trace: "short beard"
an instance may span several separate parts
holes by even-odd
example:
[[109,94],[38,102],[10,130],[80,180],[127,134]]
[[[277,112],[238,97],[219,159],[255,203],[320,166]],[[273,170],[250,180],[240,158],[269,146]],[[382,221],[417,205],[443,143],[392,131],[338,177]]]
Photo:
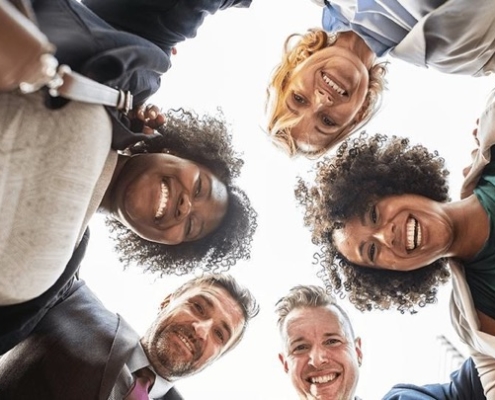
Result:
[[168,338],[170,334],[176,334],[176,332],[183,332],[187,337],[187,334],[183,328],[179,327],[169,327],[166,332],[162,332],[161,334],[154,337],[150,347],[156,350],[152,356],[154,363],[160,365],[167,374],[166,378],[172,379],[175,378],[179,378],[191,375],[197,372],[193,364],[201,354],[196,348],[197,356],[188,360],[183,360],[181,356],[177,354],[175,347]]

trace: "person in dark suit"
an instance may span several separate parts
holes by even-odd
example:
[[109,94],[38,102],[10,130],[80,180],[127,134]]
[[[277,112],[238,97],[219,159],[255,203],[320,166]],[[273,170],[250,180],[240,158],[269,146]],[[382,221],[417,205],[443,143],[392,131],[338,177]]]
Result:
[[[283,344],[283,350],[278,356],[300,398],[307,400],[333,400],[337,398],[344,400],[359,399],[355,394],[359,379],[359,368],[362,362],[361,338],[355,336],[350,319],[345,311],[323,287],[311,285],[300,285],[293,288],[277,302],[276,309],[279,330]],[[384,396],[382,400],[486,400],[478,372],[472,358],[468,358],[459,369],[451,374],[451,381],[443,384],[431,384],[423,386],[408,384],[397,384]]]
[[172,387],[177,380],[199,372],[236,346],[242,338],[249,320],[257,315],[259,308],[253,295],[228,275],[211,274],[188,281],[163,300],[158,316],[141,339],[120,315],[109,312],[82,280],[72,280],[65,298],[49,310],[29,337],[0,358],[0,398],[7,400],[37,399],[44,400],[69,399],[73,400],[110,399],[182,399]]

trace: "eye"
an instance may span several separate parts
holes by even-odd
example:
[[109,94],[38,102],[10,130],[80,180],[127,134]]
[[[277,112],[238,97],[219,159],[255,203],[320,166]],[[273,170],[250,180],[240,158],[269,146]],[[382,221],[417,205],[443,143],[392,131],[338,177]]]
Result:
[[369,259],[372,263],[373,262],[375,261],[376,251],[376,246],[373,242],[369,247],[368,249],[368,253]]
[[325,341],[326,346],[327,345],[332,345],[330,346],[340,344],[340,340],[333,338],[331,338]]
[[192,220],[190,216],[188,219],[187,217],[185,231],[185,236],[188,237],[191,235],[192,227]]
[[304,344],[301,344],[292,349],[293,354],[294,353],[299,353],[303,352],[308,349],[308,345]]
[[194,197],[199,197],[200,194],[202,189],[202,179],[200,175],[197,182],[197,184],[196,189],[194,193]]
[[217,329],[214,332],[215,334],[223,345],[224,342],[224,336],[221,330]]
[[326,126],[335,126],[335,124],[333,120],[326,115],[323,115],[321,119],[323,124]]
[[374,204],[370,209],[370,219],[372,223],[376,223],[377,221],[377,214],[376,207]]
[[204,309],[201,304],[197,302],[192,302],[193,306],[197,313],[201,315],[204,315]]
[[296,103],[303,104],[307,103],[306,102],[305,98],[302,96],[294,92],[293,95],[293,99],[294,99]]

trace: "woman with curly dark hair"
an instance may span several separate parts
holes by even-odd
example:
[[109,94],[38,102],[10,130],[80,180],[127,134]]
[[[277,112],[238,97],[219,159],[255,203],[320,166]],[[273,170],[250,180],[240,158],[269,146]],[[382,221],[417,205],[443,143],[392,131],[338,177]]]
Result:
[[363,134],[342,144],[333,158],[325,158],[316,165],[316,184],[308,185],[300,180],[295,194],[305,209],[305,224],[311,228],[313,241],[320,249],[318,256],[323,267],[322,276],[328,289],[348,296],[350,301],[361,311],[396,308],[401,312],[416,312],[418,308],[436,301],[437,288],[452,276],[453,288],[451,306],[452,321],[458,334],[472,349],[479,370],[488,367],[485,377],[483,371],[479,371],[484,383],[493,382],[495,378],[489,371],[495,360],[495,200],[495,164],[492,160],[495,140],[495,105],[493,93],[475,131],[480,147],[474,155],[473,164],[466,174],[461,200],[450,202],[448,197],[447,172],[442,158],[435,152],[431,152],[421,145],[411,145],[408,139],[384,136],[379,134],[369,137]]
[[[234,184],[235,179],[239,176],[244,162],[233,149],[230,136],[224,121],[218,117],[206,116],[199,118],[190,113],[182,112],[168,115],[168,123],[158,130],[162,135],[130,147],[129,152],[132,156],[157,153],[164,157],[176,157],[193,162],[212,175],[211,179],[201,175],[195,176],[195,189],[200,200],[203,192],[227,194],[228,200],[214,228],[207,232],[207,225],[194,216],[193,210],[189,211],[187,223],[181,227],[178,236],[173,236],[173,240],[164,243],[133,231],[132,227],[126,226],[127,212],[118,209],[119,204],[111,194],[107,192],[106,199],[114,202],[105,208],[112,213],[107,221],[112,231],[121,260],[126,263],[137,262],[146,269],[164,274],[183,274],[191,272],[195,268],[200,267],[205,270],[219,272],[227,270],[239,260],[249,258],[251,241],[257,226],[256,215],[245,192]],[[182,196],[175,204],[177,208],[174,213],[181,213]],[[125,165],[130,157],[122,155],[119,160]],[[166,189],[166,196],[172,197],[176,194],[169,191],[173,186]],[[216,182],[217,186],[212,190],[212,179]],[[166,184],[161,182],[162,188]]]
[[[297,192],[300,203],[306,207],[305,224],[312,229],[314,243],[320,246],[320,257],[326,269],[329,285],[337,292],[347,292],[351,301],[360,311],[396,307],[402,312],[434,302],[438,285],[447,281],[449,274],[444,254],[435,255],[433,260],[406,258],[407,254],[413,255],[412,249],[404,249],[401,259],[396,261],[372,240],[362,242],[362,237],[354,234],[353,228],[363,222],[366,228],[376,225],[379,217],[383,221],[382,201],[412,194],[430,199],[441,204],[448,204],[448,188],[443,159],[420,145],[411,146],[408,139],[378,135],[368,138],[365,133],[354,139],[349,139],[340,146],[334,158],[325,158],[317,164],[316,186],[308,187],[301,180]],[[398,245],[399,233],[412,232],[418,222],[404,214],[403,225],[400,229],[395,223],[386,226],[398,234],[391,239]],[[341,247],[348,243],[355,244],[358,239],[358,255]],[[400,236],[400,245],[411,245],[407,240],[411,238],[405,234]],[[390,239],[392,232],[387,231],[385,239]],[[414,198],[411,205],[420,200]],[[408,269],[407,274],[399,270]],[[390,257],[382,261],[383,256]],[[407,262],[406,268],[401,264]]]

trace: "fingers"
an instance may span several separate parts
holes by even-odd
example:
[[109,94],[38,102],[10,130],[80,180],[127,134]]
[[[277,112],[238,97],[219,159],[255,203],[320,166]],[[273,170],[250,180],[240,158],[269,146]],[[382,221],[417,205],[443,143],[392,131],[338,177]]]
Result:
[[155,130],[166,123],[166,117],[163,111],[157,106],[153,104],[148,104],[135,107],[134,109],[130,111],[128,115],[130,119],[136,118],[144,123],[142,130],[143,133],[148,134],[153,134]]

